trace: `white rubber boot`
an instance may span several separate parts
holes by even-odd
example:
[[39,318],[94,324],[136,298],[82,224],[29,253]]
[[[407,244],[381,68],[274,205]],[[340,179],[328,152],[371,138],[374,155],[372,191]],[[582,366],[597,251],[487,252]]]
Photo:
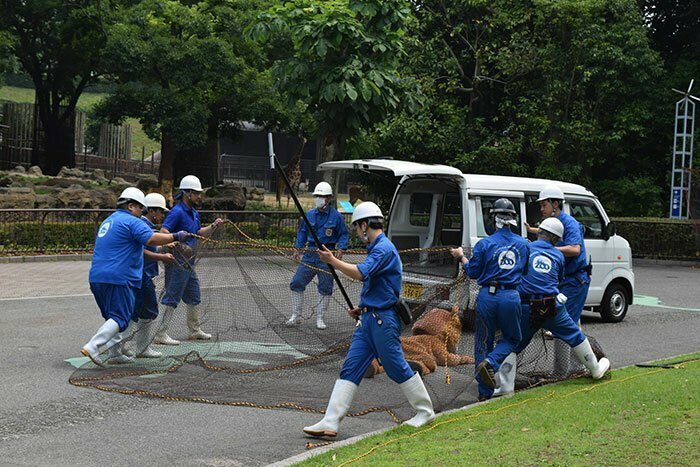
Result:
[[103,363],[99,356],[99,347],[110,341],[115,335],[119,333],[119,326],[117,322],[112,319],[108,319],[98,330],[97,332],[81,350],[82,354],[90,359],[94,363],[101,366]]
[[137,349],[144,349],[136,356],[142,358],[158,358],[162,357],[162,353],[155,350],[150,346],[149,333],[149,328],[152,324],[153,320],[142,320],[144,319],[138,321],[135,337]]
[[123,354],[122,349],[123,344],[122,341],[122,333],[118,333],[110,342],[112,342],[112,346],[108,348],[108,358],[107,363],[112,364],[122,364],[134,362],[134,358]]
[[352,382],[346,380],[338,379],[335,383],[325,414],[322,420],[314,425],[302,428],[305,434],[314,437],[336,437],[339,424],[342,419],[346,414],[351,404],[358,386]]
[[162,313],[162,319],[161,324],[159,330],[156,334],[153,341],[154,344],[169,345],[179,345],[181,341],[178,341],[170,337],[167,333],[167,331],[171,323],[175,313],[175,308],[170,306],[164,306]]
[[494,390],[493,397],[504,396],[514,393],[517,362],[517,354],[512,351],[506,358],[501,365],[498,372],[500,380],[500,386]]
[[200,326],[201,318],[201,314],[199,310],[198,305],[187,305],[187,324],[191,334],[190,333],[189,340],[210,340],[213,335],[203,332]]
[[434,412],[432,402],[429,395],[419,374],[416,374],[408,380],[400,384],[401,389],[411,405],[417,412],[414,417],[404,422],[404,424],[415,427],[420,427],[433,421],[436,416]]
[[316,325],[317,329],[322,330],[326,329],[327,327],[323,319],[324,316],[328,308],[330,301],[331,295],[321,295],[319,301],[317,308],[317,316]]
[[303,308],[304,296],[304,292],[295,291],[291,291],[292,315],[289,320],[285,324],[288,326],[294,326],[300,324],[300,317],[302,313]]
[[582,343],[572,349],[578,359],[590,372],[593,379],[601,379],[610,368],[610,361],[606,358],[601,358],[599,362],[591,347],[589,340],[586,338]]

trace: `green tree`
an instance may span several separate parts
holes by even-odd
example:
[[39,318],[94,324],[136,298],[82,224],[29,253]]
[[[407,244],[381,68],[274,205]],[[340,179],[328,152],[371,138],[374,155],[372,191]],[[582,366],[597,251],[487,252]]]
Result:
[[273,120],[276,99],[268,90],[273,84],[257,46],[243,36],[242,31],[261,10],[269,7],[269,3],[259,2],[211,0],[187,3],[171,0],[145,0],[118,11],[118,20],[108,31],[109,65],[119,83],[116,92],[104,102],[100,112],[114,120],[130,116],[138,118],[151,137],[161,140],[161,160],[159,178],[163,193],[170,193],[175,180],[188,173],[197,173],[205,184],[213,184],[218,178],[218,140],[221,130],[235,128],[242,121]]
[[549,177],[586,184],[625,176],[642,177],[657,169],[656,157],[641,150],[657,136],[650,132],[656,104],[653,94],[662,72],[660,57],[651,49],[641,13],[634,0],[533,0],[522,2],[467,0],[448,2],[430,0],[415,3],[416,24],[402,73],[413,75],[419,80],[428,103],[417,115],[400,114],[394,116],[351,141],[350,153],[359,153],[369,146],[381,155],[394,155],[429,162],[447,162],[469,172]]
[[409,3],[402,0],[368,0],[322,1],[298,0],[275,7],[260,17],[261,21],[251,29],[252,36],[259,40],[269,40],[280,35],[289,41],[290,54],[276,63],[273,74],[278,80],[278,86],[292,102],[303,101],[313,116],[322,139],[322,160],[332,160],[344,157],[347,138],[380,121],[403,105],[414,109],[418,104],[414,82],[398,73],[400,61],[404,56],[404,44],[406,27],[411,17]]
[[104,30],[111,8],[109,2],[80,1],[64,2],[57,0],[1,0],[0,5],[0,29],[5,42],[21,67],[31,78],[34,84],[39,116],[43,130],[43,151],[35,150],[31,163],[40,165],[45,172],[51,174],[57,173],[63,165],[75,166],[74,132],[72,120],[77,101],[87,85],[100,75],[103,49],[106,42]]

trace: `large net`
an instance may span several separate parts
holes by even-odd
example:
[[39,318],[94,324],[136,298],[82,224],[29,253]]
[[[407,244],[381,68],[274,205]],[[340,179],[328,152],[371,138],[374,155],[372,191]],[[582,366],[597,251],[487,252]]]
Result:
[[[198,275],[201,286],[201,328],[214,336],[208,341],[190,340],[184,303],[178,307],[168,333],[182,342],[176,346],[153,345],[163,356],[159,358],[136,358],[132,363],[97,366],[87,360],[69,379],[72,384],[125,394],[142,395],[174,400],[266,408],[286,408],[322,413],[354,332],[355,322],[346,314],[347,306],[336,286],[324,318],[327,329],[316,329],[316,312],[319,306],[318,275],[329,273],[313,264],[306,265],[318,273],[306,289],[303,310],[299,324],[289,326],[287,322],[291,314],[290,281],[300,263],[295,257],[293,247],[259,241],[261,231],[250,229],[250,223],[227,221],[211,239],[200,238],[195,252],[177,248],[172,251],[178,261],[171,267],[190,268]],[[414,322],[402,330],[402,347],[411,366],[422,373],[436,411],[464,406],[477,400],[473,361],[476,285],[466,277],[450,255],[448,246],[426,249],[400,250],[404,271],[403,295],[409,304]],[[586,371],[571,355],[568,347],[557,339],[547,340],[539,332],[518,358],[517,389],[585,375]],[[380,411],[396,422],[412,417],[413,411],[397,386],[386,375],[378,362],[373,362],[352,405],[349,417]],[[160,318],[137,328],[130,327],[124,334],[123,347],[138,355],[152,339],[160,325]],[[353,302],[358,300],[362,284],[339,273],[342,283]],[[344,261],[359,263],[365,259],[364,248],[346,251]],[[164,291],[163,272],[154,281],[160,297]]]

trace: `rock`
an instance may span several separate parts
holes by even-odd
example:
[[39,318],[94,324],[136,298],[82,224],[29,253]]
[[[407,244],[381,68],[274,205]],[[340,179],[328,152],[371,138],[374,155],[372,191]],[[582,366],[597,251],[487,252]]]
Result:
[[62,177],[67,178],[71,177],[78,178],[83,178],[87,177],[87,173],[77,168],[70,168],[63,166],[57,175],[57,177]]
[[105,173],[103,169],[94,169],[92,172],[92,176],[94,180],[106,179],[106,177]]
[[116,177],[112,179],[111,178],[110,184],[132,186],[130,183],[121,177]]
[[27,174],[32,176],[39,177],[43,176],[44,175],[40,167],[35,165],[33,166],[32,166],[27,170]]
[[235,198],[231,197],[224,197],[204,198],[202,202],[202,210],[208,210],[226,211],[231,210],[244,210],[247,201],[245,197],[242,198],[239,196]]
[[308,186],[305,182],[301,182],[299,185],[298,191],[301,192],[307,192],[308,190]]
[[137,174],[136,177],[137,180],[135,185],[145,193],[147,193],[151,191],[159,186],[157,176],[150,174]]
[[64,208],[79,208],[77,209],[93,208],[97,207],[91,196],[90,190],[87,190],[81,186],[77,185],[76,187],[75,185],[58,192],[56,195],[59,207]]
[[[106,209],[112,209],[116,207],[117,195],[110,190],[86,189],[79,185],[76,185],[60,191],[54,195],[46,195],[55,197],[57,207],[64,208],[93,209],[103,208]],[[42,198],[42,202],[49,204],[54,204],[49,198]]]
[[34,188],[34,184],[30,181],[26,179],[17,179],[12,182],[9,186],[10,187],[20,188],[21,187],[29,188],[33,190]]
[[22,173],[22,174],[26,173],[26,170],[24,166],[20,165],[19,165],[14,168],[14,172],[18,173]]
[[0,188],[0,209],[33,209],[36,201],[36,196],[32,190],[32,189],[24,187],[17,188],[11,187],[13,188]]
[[58,208],[60,207],[60,203],[58,199],[55,194],[40,194],[36,196],[35,208],[39,209],[45,209]]
[[7,187],[11,185],[14,181],[14,180],[11,176],[8,175],[0,177],[0,187]]
[[247,188],[237,183],[231,183],[229,184],[217,185],[208,189],[205,194],[204,201],[204,205],[212,206],[212,209],[237,210],[244,210],[247,203]]
[[57,177],[59,176],[50,178],[43,183],[43,185],[50,186],[56,186],[64,188],[67,188],[73,185],[79,185],[85,188],[89,188],[93,185],[90,181],[77,178],[63,177]]

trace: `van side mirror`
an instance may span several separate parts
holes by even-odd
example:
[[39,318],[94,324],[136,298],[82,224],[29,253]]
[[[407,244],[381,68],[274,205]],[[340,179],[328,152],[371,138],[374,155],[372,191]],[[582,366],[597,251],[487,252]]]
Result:
[[604,240],[608,240],[612,236],[616,235],[616,225],[615,223],[611,221],[605,226],[603,238]]

